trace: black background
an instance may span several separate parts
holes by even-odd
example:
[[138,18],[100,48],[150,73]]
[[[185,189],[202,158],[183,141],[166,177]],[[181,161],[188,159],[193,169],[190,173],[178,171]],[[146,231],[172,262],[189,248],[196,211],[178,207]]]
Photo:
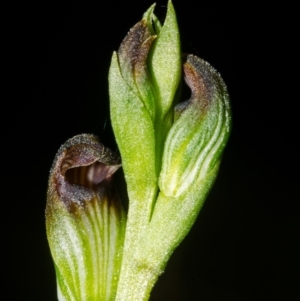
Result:
[[[218,179],[189,235],[174,253],[164,273],[153,290],[151,300],[229,300],[233,301],[272,300],[299,300],[299,233],[298,150],[295,143],[299,138],[297,105],[299,101],[298,76],[290,71],[297,71],[295,20],[293,16],[293,8],[284,6],[262,7],[252,2],[244,2],[235,5],[190,1],[181,2],[174,0],[182,39],[182,52],[193,53],[206,60],[220,72],[227,85],[231,97],[233,116],[233,131],[224,155]],[[48,174],[55,153],[64,141],[78,133],[94,133],[109,147],[116,149],[109,118],[107,77],[112,51],[116,50],[129,29],[141,19],[143,13],[151,5],[152,1],[87,1],[80,4],[70,1],[41,1],[37,3],[16,4],[9,12],[9,20],[4,29],[6,41],[3,46],[7,53],[3,58],[9,67],[5,74],[5,87],[9,92],[3,94],[2,107],[3,159],[1,163],[3,200],[2,215],[5,254],[3,258],[5,286],[2,292],[5,300],[56,301],[55,275],[45,233],[45,220],[44,215]],[[166,10],[166,1],[157,1],[156,15],[163,21]]]

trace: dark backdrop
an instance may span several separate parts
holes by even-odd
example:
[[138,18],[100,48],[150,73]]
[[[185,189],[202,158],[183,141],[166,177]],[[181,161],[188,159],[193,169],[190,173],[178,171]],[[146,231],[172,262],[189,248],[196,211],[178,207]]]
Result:
[[[289,72],[297,69],[296,44],[297,34],[294,28],[293,8],[284,6],[262,7],[252,2],[243,2],[235,5],[215,2],[185,0],[181,2],[174,0],[181,32],[183,52],[193,53],[205,59],[219,71],[227,84],[231,96],[233,116],[233,131],[224,155],[218,179],[189,235],[175,252],[153,291],[151,300],[229,300],[233,301],[272,300],[299,300],[299,235],[298,150],[295,143],[299,138],[297,104],[299,97],[297,76]],[[56,151],[65,140],[79,133],[96,133],[109,148],[116,149],[109,118],[107,77],[112,51],[116,50],[129,29],[139,20],[153,1],[130,1],[84,1],[80,4],[70,1],[41,1],[37,3],[26,3],[12,7],[4,31],[8,38],[3,47],[9,51],[3,60],[10,65],[4,80],[9,93],[2,94],[2,152],[2,214],[5,254],[3,258],[5,285],[3,292],[5,300],[56,301],[55,275],[45,233],[44,211],[49,170]],[[167,2],[158,0],[156,14],[163,20]]]

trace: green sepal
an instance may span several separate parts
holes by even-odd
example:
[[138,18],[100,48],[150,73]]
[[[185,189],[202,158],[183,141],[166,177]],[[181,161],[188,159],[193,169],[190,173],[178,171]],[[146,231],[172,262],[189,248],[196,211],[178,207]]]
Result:
[[157,180],[155,168],[155,144],[154,131],[151,117],[147,109],[143,103],[122,77],[116,53],[113,54],[109,75],[109,84],[110,104],[111,120],[116,140],[121,154],[123,167],[131,206],[136,202],[143,203],[143,214],[147,214],[149,219],[152,203],[156,195],[157,189]]
[[159,113],[160,126],[165,116],[173,105],[173,101],[181,78],[181,55],[180,38],[176,15],[172,2],[169,0],[167,13],[165,21],[163,25],[160,29],[157,37],[150,51],[148,63],[152,81],[154,85],[157,96],[157,102]]
[[144,20],[148,26],[148,27],[150,30],[152,35],[156,35],[159,34],[162,27],[161,23],[153,12],[156,5],[154,2],[153,6],[152,4],[149,9],[144,13],[142,21],[143,20]]

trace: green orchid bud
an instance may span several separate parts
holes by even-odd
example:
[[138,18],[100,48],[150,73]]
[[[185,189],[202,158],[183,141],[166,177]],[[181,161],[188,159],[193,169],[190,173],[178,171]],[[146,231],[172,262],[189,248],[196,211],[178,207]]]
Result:
[[166,140],[159,183],[160,192],[157,199],[150,222],[145,233],[143,242],[141,242],[140,248],[143,252],[140,260],[146,262],[151,266],[156,263],[158,271],[162,272],[170,256],[191,228],[216,178],[218,171],[222,154],[230,133],[231,123],[229,98],[226,87],[220,75],[208,63],[193,55],[188,55],[183,65],[186,81],[192,92],[191,99],[177,105],[175,109],[175,120],[170,130]]
[[162,168],[159,183],[160,190],[167,196],[179,197],[186,190],[195,184],[197,185],[205,181],[205,177],[212,171],[219,160],[228,138],[230,131],[230,116],[229,99],[226,87],[221,77],[208,63],[197,57],[192,55],[188,55],[185,63],[183,64],[186,82],[191,89],[192,93],[191,99],[179,104],[175,108],[175,121],[167,137],[164,151]]
[[56,270],[58,293],[58,300],[66,301],[114,300],[116,292],[121,262],[126,217],[120,200],[113,186],[112,176],[120,166],[118,159],[110,150],[99,143],[95,136],[84,134],[70,139],[61,147],[56,156],[50,173],[46,213],[46,221],[47,235]]
[[179,35],[175,12],[172,3],[169,1],[167,17],[162,27],[153,13],[154,5],[145,13],[143,19],[133,27],[123,41],[117,53],[113,55],[109,76],[110,105],[112,124],[121,155],[130,199],[146,204],[144,210],[146,218],[150,217],[153,203],[157,194],[157,180],[161,167],[161,161],[164,141],[172,123],[174,100],[181,77],[181,59]]

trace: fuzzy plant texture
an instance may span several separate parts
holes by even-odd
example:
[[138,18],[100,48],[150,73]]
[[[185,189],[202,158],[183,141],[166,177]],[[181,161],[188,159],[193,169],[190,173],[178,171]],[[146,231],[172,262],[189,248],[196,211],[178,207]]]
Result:
[[[90,134],[82,134],[69,139],[58,151],[51,170],[47,196],[46,219],[47,235],[56,272],[58,301],[137,301],[148,300],[152,289],[159,276],[164,270],[170,256],[190,230],[217,176],[222,154],[230,133],[231,123],[229,99],[226,87],[219,73],[205,61],[194,55],[181,53],[179,30],[173,5],[170,1],[163,26],[153,12],[155,5],[151,6],[143,16],[142,20],[132,27],[121,44],[118,51],[113,53],[109,74],[110,111],[113,130],[121,158],[99,142],[98,138]],[[123,197],[114,179],[115,174],[119,168],[123,168],[128,196]],[[180,95],[184,81],[191,90],[191,99],[181,102]]]

